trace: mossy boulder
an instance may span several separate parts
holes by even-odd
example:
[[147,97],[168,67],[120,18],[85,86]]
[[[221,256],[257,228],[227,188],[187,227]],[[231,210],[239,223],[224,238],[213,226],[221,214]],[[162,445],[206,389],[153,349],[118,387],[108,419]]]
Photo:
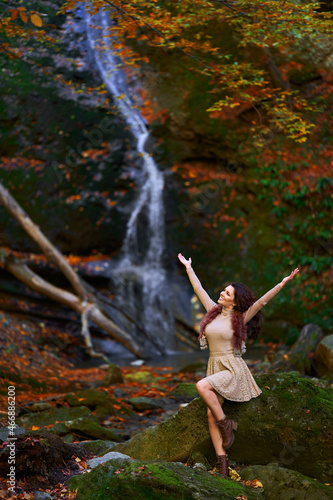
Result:
[[317,346],[314,357],[314,361],[317,367],[320,374],[323,375],[333,375],[333,335],[329,335],[322,339],[321,341]]
[[196,384],[192,383],[180,383],[177,387],[168,394],[169,397],[184,398],[194,398],[198,397],[198,393],[196,389]]
[[29,410],[33,412],[37,412],[46,410],[54,408],[53,407],[51,403],[43,402],[38,402],[29,406]]
[[150,372],[146,371],[138,371],[138,372],[127,374],[125,376],[125,382],[134,382],[144,384],[148,384],[156,381],[160,379],[158,377],[154,377]]
[[79,436],[87,437],[91,437],[119,442],[121,439],[113,430],[105,428],[100,425],[89,417],[81,417],[74,420],[70,421],[65,424],[68,429],[72,432]]
[[123,376],[119,367],[119,366],[116,365],[112,363],[110,363],[108,367],[107,372],[101,384],[102,387],[107,387],[110,385],[114,384],[123,383],[124,381]]
[[273,463],[265,466],[259,465],[251,466],[246,468],[241,471],[241,475],[242,479],[249,480],[259,479],[264,488],[264,497],[272,500],[277,499],[310,500],[329,500],[333,498],[333,490],[332,486],[325,485],[312,478],[290,469],[279,466]]
[[68,421],[83,417],[89,416],[90,418],[94,418],[89,408],[85,406],[79,406],[75,408],[55,408],[38,413],[34,413],[28,414],[23,415],[16,420],[17,424],[25,428],[30,428],[33,426],[40,428],[45,428],[51,425],[63,424]]
[[87,389],[74,393],[70,393],[65,396],[65,399],[68,404],[73,407],[84,405],[95,411],[96,416],[101,419],[104,419],[111,415],[132,414],[131,410],[124,405],[115,400],[107,393],[102,391],[91,389]]
[[142,410],[163,408],[166,404],[162,401],[157,399],[145,397],[134,397],[128,400],[128,402],[132,405],[134,409],[141,411]]
[[97,439],[98,440],[88,441],[80,441],[79,446],[94,454],[95,455],[100,455],[108,452],[112,450],[116,443],[112,441],[105,440],[101,440]]
[[66,482],[66,486],[72,491],[77,490],[76,499],[81,500],[122,500],[126,498],[140,500],[168,500],[172,499],[195,500],[233,500],[237,497],[252,500],[262,498],[260,492],[232,480],[219,475],[212,475],[208,472],[198,469],[193,469],[180,463],[151,462],[134,460],[127,461],[125,464],[123,460],[110,460],[103,465],[99,465],[87,474],[80,476],[73,476]]
[[[230,459],[243,464],[259,464],[264,465],[274,461],[322,481],[330,481],[333,471],[333,390],[317,387],[311,379],[303,377],[297,372],[276,374],[272,373],[256,375],[255,379],[262,391],[261,396],[242,403],[225,401],[223,408],[228,417],[238,422],[238,429],[235,433],[235,442],[228,452]],[[200,398],[196,399],[172,417],[153,427],[148,428],[125,443],[118,445],[113,449],[141,460],[188,461],[194,452],[199,451],[211,461],[216,458],[209,434],[205,404]]]

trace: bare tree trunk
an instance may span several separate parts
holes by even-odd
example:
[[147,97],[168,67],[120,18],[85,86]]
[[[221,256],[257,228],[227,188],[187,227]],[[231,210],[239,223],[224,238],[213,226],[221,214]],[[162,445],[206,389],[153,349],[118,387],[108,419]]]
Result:
[[50,261],[57,267],[58,267],[71,284],[78,295],[83,300],[88,300],[88,294],[80,279],[79,275],[72,269],[62,254],[44,235],[40,230],[39,226],[36,225],[16,201],[5,187],[0,182],[0,201],[8,211],[18,222],[28,234],[39,246],[49,261]]
[[55,286],[51,284],[36,274],[25,265],[13,260],[10,257],[4,260],[4,267],[21,281],[34,290],[55,300],[64,304],[79,313],[84,320],[82,326],[82,332],[87,346],[93,356],[97,353],[92,352],[92,346],[89,331],[87,327],[87,318],[88,314],[92,321],[105,330],[116,340],[123,344],[128,350],[138,357],[146,357],[138,345],[126,332],[121,329],[111,320],[105,316],[93,302],[82,301],[72,293]]

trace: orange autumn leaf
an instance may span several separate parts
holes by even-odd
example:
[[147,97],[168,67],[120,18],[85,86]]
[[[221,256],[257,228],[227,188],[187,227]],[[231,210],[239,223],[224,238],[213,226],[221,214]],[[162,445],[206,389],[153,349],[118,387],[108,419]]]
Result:
[[34,426],[31,427],[31,430],[37,430],[41,428],[39,427],[34,425]]
[[15,20],[18,14],[18,10],[10,10],[11,14],[11,20]]
[[32,14],[31,17],[31,21],[34,25],[38,27],[42,27],[42,21],[41,17],[37,14]]
[[20,16],[23,22],[26,23],[27,23],[28,19],[28,17],[25,12],[21,11],[19,12],[20,14]]

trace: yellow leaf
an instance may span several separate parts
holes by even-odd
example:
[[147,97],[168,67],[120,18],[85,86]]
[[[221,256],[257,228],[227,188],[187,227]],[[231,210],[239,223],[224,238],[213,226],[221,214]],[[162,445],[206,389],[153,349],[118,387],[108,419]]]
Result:
[[255,479],[252,481],[253,486],[257,488],[258,487],[263,487],[263,485],[259,480]]
[[285,360],[288,360],[289,358],[290,357],[286,354],[284,354],[283,357]]
[[40,429],[40,427],[33,425],[31,428],[31,430],[36,430]]
[[28,19],[28,17],[25,12],[21,11],[20,12],[20,16],[23,22],[26,23],[27,23]]
[[31,17],[31,21],[34,25],[38,27],[42,27],[42,20],[40,16],[36,14],[32,14]]

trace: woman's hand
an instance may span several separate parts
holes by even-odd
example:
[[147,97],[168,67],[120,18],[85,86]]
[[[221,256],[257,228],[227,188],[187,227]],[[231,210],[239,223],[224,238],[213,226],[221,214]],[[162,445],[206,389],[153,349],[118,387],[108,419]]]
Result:
[[190,268],[191,266],[192,261],[190,257],[188,260],[180,253],[179,252],[178,257],[179,259],[186,268]]
[[296,269],[292,271],[290,275],[284,278],[281,282],[281,286],[284,286],[288,281],[293,279],[295,275],[299,272],[299,270],[297,267]]

